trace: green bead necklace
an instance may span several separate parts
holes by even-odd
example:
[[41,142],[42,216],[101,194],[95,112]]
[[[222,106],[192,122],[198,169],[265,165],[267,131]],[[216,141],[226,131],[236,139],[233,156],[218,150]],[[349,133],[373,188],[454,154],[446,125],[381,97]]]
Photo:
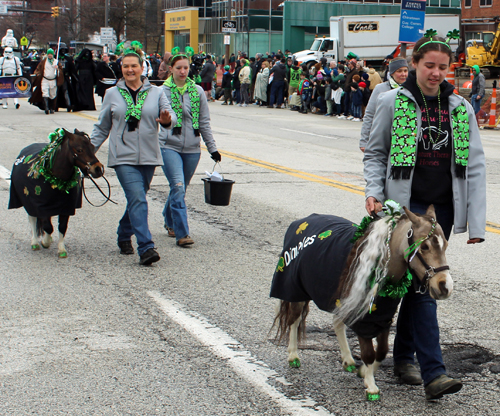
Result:
[[440,91],[440,87],[438,90],[438,96],[437,94],[438,102],[438,130],[436,139],[433,139],[431,126],[430,115],[426,99],[424,94],[419,85],[417,84],[418,88],[421,93],[424,104],[426,109],[428,125],[429,127],[429,138],[432,144],[436,144],[436,143],[439,139],[439,138],[441,131],[441,110]]

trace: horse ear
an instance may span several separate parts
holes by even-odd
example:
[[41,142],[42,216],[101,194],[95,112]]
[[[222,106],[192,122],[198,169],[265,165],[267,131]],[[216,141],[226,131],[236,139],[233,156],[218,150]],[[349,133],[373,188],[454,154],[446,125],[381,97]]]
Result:
[[432,203],[428,208],[426,212],[426,215],[428,215],[435,219],[436,219],[436,215],[434,206]]
[[80,132],[76,127],[74,130],[74,134],[79,134]]
[[413,213],[407,208],[404,206],[403,208],[406,214],[412,223],[417,223],[419,219],[420,218]]

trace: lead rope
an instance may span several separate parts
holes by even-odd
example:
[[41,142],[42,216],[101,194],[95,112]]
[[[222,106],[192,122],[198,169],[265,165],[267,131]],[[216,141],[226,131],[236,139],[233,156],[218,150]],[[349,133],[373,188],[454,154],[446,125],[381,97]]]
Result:
[[106,177],[102,176],[106,183],[108,188],[108,195],[105,195],[101,188],[99,186],[94,180],[91,176],[87,176],[92,182],[99,191],[104,197],[106,199],[102,204],[98,205],[93,204],[88,198],[86,194],[85,187],[84,183],[85,177],[82,177],[82,187],[84,196],[87,202],[94,207],[101,207],[105,205],[108,201],[113,203],[117,205],[117,202],[114,201],[110,199],[111,194],[111,190],[109,182]]

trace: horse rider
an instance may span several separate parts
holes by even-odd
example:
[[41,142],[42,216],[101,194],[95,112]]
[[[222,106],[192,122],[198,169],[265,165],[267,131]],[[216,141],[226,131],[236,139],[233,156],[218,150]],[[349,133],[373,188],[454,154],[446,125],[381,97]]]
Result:
[[[12,47],[5,47],[4,56],[0,58],[0,77],[14,76],[18,76],[23,75],[22,65],[19,58],[14,55]],[[20,107],[19,100],[18,98],[13,98],[16,110]],[[6,109],[8,108],[8,99],[4,97],[3,104],[3,108]]]

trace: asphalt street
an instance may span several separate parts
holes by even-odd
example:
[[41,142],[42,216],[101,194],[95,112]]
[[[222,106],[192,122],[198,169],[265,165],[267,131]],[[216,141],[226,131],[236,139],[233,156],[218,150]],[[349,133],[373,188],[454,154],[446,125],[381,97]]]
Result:
[[[365,214],[362,154],[357,147],[361,124],[317,115],[303,115],[288,110],[231,106],[210,103],[213,130],[223,162],[216,169],[235,182],[229,207],[219,207],[205,204],[202,178],[215,167],[205,148],[186,197],[193,247],[181,249],[166,235],[161,214],[169,189],[161,168],[157,168],[149,196],[150,228],[162,260],[150,267],[138,266],[138,256],[121,256],[116,245],[116,227],[125,207],[125,198],[112,168],[105,170],[115,202],[96,209],[87,203],[70,219],[66,240],[68,259],[57,259],[57,232],[51,248],[33,252],[30,247],[31,232],[25,210],[8,210],[9,172],[21,148],[35,142],[47,142],[47,135],[59,127],[91,132],[99,111],[48,115],[21,99],[21,109],[0,109],[0,415],[6,415],[336,415],[500,415],[500,351],[498,315],[500,277],[497,269],[500,234],[500,131],[482,130],[481,135],[487,158],[488,230],[485,243],[467,246],[467,234],[451,235],[447,256],[456,288],[450,299],[438,302],[442,348],[449,375],[463,379],[463,390],[433,403],[425,402],[423,386],[402,386],[393,375],[391,353],[375,377],[382,394],[379,402],[366,402],[362,379],[343,371],[331,316],[311,306],[306,339],[301,347],[302,368],[288,368],[286,346],[275,344],[271,330],[276,300],[269,298],[269,289],[287,227],[293,221],[315,212],[335,214],[359,223]],[[95,203],[103,202],[101,195],[86,182],[88,198]],[[359,348],[352,332],[347,333],[356,358],[359,362]],[[96,156],[106,165],[108,151],[106,142]]]

